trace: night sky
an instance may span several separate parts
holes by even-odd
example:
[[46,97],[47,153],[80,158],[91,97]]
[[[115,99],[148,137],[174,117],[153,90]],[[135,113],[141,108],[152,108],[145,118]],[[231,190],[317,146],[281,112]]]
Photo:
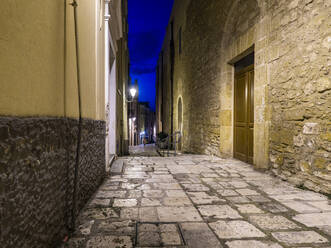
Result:
[[133,84],[136,78],[138,79],[139,91],[139,101],[148,101],[152,109],[155,110],[155,94],[156,72],[156,67],[159,54],[161,50],[166,28],[167,27],[173,4],[173,0],[128,0],[128,12],[129,32],[128,36],[129,40],[130,66],[130,74]]

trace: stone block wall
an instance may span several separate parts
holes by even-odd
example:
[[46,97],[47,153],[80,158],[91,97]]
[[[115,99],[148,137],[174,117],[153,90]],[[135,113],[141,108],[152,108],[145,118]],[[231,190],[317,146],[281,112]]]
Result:
[[[178,97],[182,97],[183,105],[183,150],[187,152],[211,154],[219,154],[220,138],[220,117],[219,113],[220,109],[220,85],[218,80],[220,76],[220,62],[218,58],[222,55],[218,38],[222,33],[222,29],[216,23],[221,23],[224,18],[223,1],[190,1],[184,14],[186,18],[174,16],[175,30],[176,35],[180,27],[182,28],[182,53],[178,55],[178,37],[175,35],[175,45],[176,54],[174,79],[175,85],[175,90],[174,94],[175,104],[174,108],[176,125],[177,123],[177,109]],[[214,14],[216,10],[220,10],[217,15]]]
[[[330,19],[331,3],[327,0],[240,0],[232,1],[214,0],[206,1],[198,0],[192,1],[180,11],[175,9],[182,1],[176,0],[172,17],[174,23],[175,45],[174,100],[174,127],[177,127],[177,99],[182,96],[183,106],[183,151],[193,153],[215,154],[222,156],[233,156],[233,101],[234,70],[233,63],[237,61],[249,51],[254,51],[255,56],[254,103],[254,167],[268,169],[285,179],[316,191],[331,193],[331,154],[330,123],[331,119],[330,40]],[[178,54],[178,42],[176,34],[182,26],[182,55]],[[164,98],[165,111],[169,111],[170,103]],[[170,122],[166,117],[162,126],[167,129]],[[169,43],[169,26],[164,46]],[[169,50],[164,48],[165,58]],[[165,80],[165,89],[170,82]]]
[[162,115],[163,121],[163,132],[168,133],[166,134],[171,134],[171,100],[172,102],[171,93],[171,85],[170,80],[171,80],[170,76],[171,68],[170,59],[171,61],[170,52],[170,37],[168,37],[162,59],[163,59],[163,77],[162,79],[164,83],[163,84],[163,106],[162,104],[163,110],[162,109],[163,117]]
[[[63,237],[71,223],[72,209],[74,168],[76,152],[78,121],[73,119],[59,118],[30,118],[0,117],[0,194],[1,234],[0,242],[2,247],[48,247],[53,246]],[[78,212],[84,205],[100,184],[104,176],[105,166],[105,146],[104,141],[105,125],[103,121],[99,121],[84,119],[82,128],[81,157],[79,168],[77,199]]]
[[270,163],[275,173],[300,185],[302,184],[311,189],[331,194],[331,84],[330,67],[331,37],[330,20],[331,2],[321,0],[297,1],[281,2],[274,1],[270,6],[271,16],[270,20],[269,57],[270,78],[269,99],[272,110],[270,133]]

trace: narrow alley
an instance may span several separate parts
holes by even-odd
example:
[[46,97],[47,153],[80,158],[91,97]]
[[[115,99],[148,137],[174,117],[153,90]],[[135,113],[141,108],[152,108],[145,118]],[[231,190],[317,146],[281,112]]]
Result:
[[0,0],[0,248],[237,248],[331,248],[331,0]]
[[114,174],[108,177],[79,216],[77,230],[74,235],[63,247],[114,247],[118,248],[143,247],[168,247],[213,248],[220,247],[239,248],[324,247],[331,247],[331,207],[326,196],[306,190],[299,189],[279,179],[263,173],[255,171],[249,164],[233,159],[221,159],[216,157],[203,155],[185,155],[174,157],[129,157],[121,158],[124,163],[122,174]]

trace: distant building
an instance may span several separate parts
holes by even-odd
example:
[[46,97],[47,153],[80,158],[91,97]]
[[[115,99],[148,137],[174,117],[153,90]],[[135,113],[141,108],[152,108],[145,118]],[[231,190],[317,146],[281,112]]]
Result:
[[[155,137],[156,133],[155,128],[155,112],[151,110],[148,102],[138,102],[138,96],[136,95],[134,99],[130,102],[128,108],[129,130],[129,145],[132,146],[142,144],[145,138],[148,143],[155,141]],[[138,84],[136,79],[134,86],[138,95]]]
[[142,144],[144,139],[149,143],[154,141],[154,137],[155,135],[154,131],[155,119],[155,112],[150,109],[149,104],[148,102],[139,102],[139,109],[138,122],[139,144]]
[[137,132],[138,117],[139,107],[138,101],[139,91],[138,82],[139,81],[135,80],[135,84],[131,87],[134,87],[136,91],[136,94],[134,98],[130,99],[129,98],[128,109],[128,121],[129,139],[129,146],[133,146],[138,144],[139,136]]
[[105,7],[105,80],[106,90],[105,88],[106,111],[106,157],[107,165],[112,155],[124,155],[128,154],[128,135],[127,96],[129,76],[129,62],[128,39],[128,29],[127,16],[128,12],[127,5],[127,1],[111,1],[107,0]]

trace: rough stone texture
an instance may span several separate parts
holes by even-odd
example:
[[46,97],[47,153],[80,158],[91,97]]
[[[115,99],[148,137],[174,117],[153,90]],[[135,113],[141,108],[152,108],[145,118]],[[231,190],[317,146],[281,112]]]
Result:
[[330,222],[331,224],[331,215],[328,211],[327,213],[318,213],[304,214],[300,214],[294,217],[293,219],[310,227],[314,227],[325,226],[329,225]]
[[202,219],[198,212],[195,208],[191,207],[158,207],[157,209],[159,220],[162,222],[181,222],[198,221],[202,221]]
[[297,244],[316,243],[326,243],[329,241],[328,240],[317,233],[313,231],[301,231],[297,232],[280,232],[272,233],[275,239],[279,241],[289,245],[293,244]]
[[139,223],[137,227],[137,242],[135,247],[155,247],[182,246],[183,242],[179,232],[179,227],[174,224],[149,224]]
[[222,247],[220,243],[215,236],[206,223],[184,223],[180,226],[182,226],[184,238],[187,240],[187,243],[190,248],[211,247]]
[[242,218],[237,211],[231,208],[230,206],[226,205],[205,205],[203,206],[199,206],[198,209],[203,217],[207,219],[209,218],[222,219],[238,219]]
[[219,221],[209,224],[212,229],[213,229],[220,239],[230,239],[234,238],[238,239],[243,238],[264,237],[265,237],[265,234],[249,223],[244,221]]
[[[272,108],[270,144],[270,163],[276,169],[276,173],[296,181],[296,182],[314,190],[331,194],[330,171],[327,167],[331,160],[330,153],[330,100],[331,94],[330,67],[326,58],[330,52],[330,35],[329,31],[330,20],[329,16],[330,8],[330,1],[293,1],[292,7],[286,12],[275,15],[272,21],[271,35],[279,35],[283,36],[284,43],[272,42],[279,53],[275,60],[270,63],[270,101]],[[292,60],[295,55],[300,53],[299,59]],[[281,25],[275,23],[277,19],[281,20]],[[274,6],[282,8],[282,3]],[[320,14],[315,15],[316,11]]]
[[300,227],[296,225],[296,224],[282,216],[274,215],[257,215],[255,216],[251,216],[250,219],[254,224],[264,230],[280,230],[295,229],[299,229]]
[[[13,118],[1,117],[0,122],[0,169],[1,181],[0,185],[1,195],[0,204],[1,222],[1,237],[0,242],[2,247],[47,247],[62,239],[70,224],[72,216],[71,211],[72,210],[74,167],[76,153],[77,135],[77,120],[61,118]],[[104,177],[105,159],[105,148],[104,140],[105,126],[104,122],[84,119],[82,131],[81,154],[78,177],[77,198],[77,214],[98,187]]]
[[272,242],[267,242],[252,240],[247,240],[243,241],[237,240],[239,241],[233,241],[225,243],[230,247],[228,248],[283,248],[280,245]]
[[265,213],[260,209],[255,206],[256,205],[250,204],[244,204],[240,205],[236,205],[236,208],[237,206],[239,212],[245,214],[252,214],[256,213],[258,214]]
[[[294,0],[290,1],[268,0],[248,0],[228,1],[224,0],[196,1],[176,0],[173,13],[175,54],[174,77],[174,130],[180,130],[178,123],[178,99],[181,98],[183,103],[183,127],[182,148],[185,152],[233,156],[233,67],[227,63],[241,57],[254,44],[255,60],[254,99],[254,165],[258,168],[271,169],[274,173],[291,182],[319,192],[331,193],[330,173],[331,155],[331,129],[330,122],[331,110],[330,106],[331,90],[329,52],[331,52],[330,39],[330,0]],[[163,84],[163,130],[169,133],[170,123],[170,51],[169,46],[171,30],[169,25],[163,48],[163,62],[158,65]],[[182,28],[182,53],[178,51],[178,34]]]
[[131,248],[133,247],[131,242],[130,237],[126,236],[119,236],[121,237],[115,236],[96,236],[89,240],[86,246],[88,248],[105,248],[109,247],[124,248]]

